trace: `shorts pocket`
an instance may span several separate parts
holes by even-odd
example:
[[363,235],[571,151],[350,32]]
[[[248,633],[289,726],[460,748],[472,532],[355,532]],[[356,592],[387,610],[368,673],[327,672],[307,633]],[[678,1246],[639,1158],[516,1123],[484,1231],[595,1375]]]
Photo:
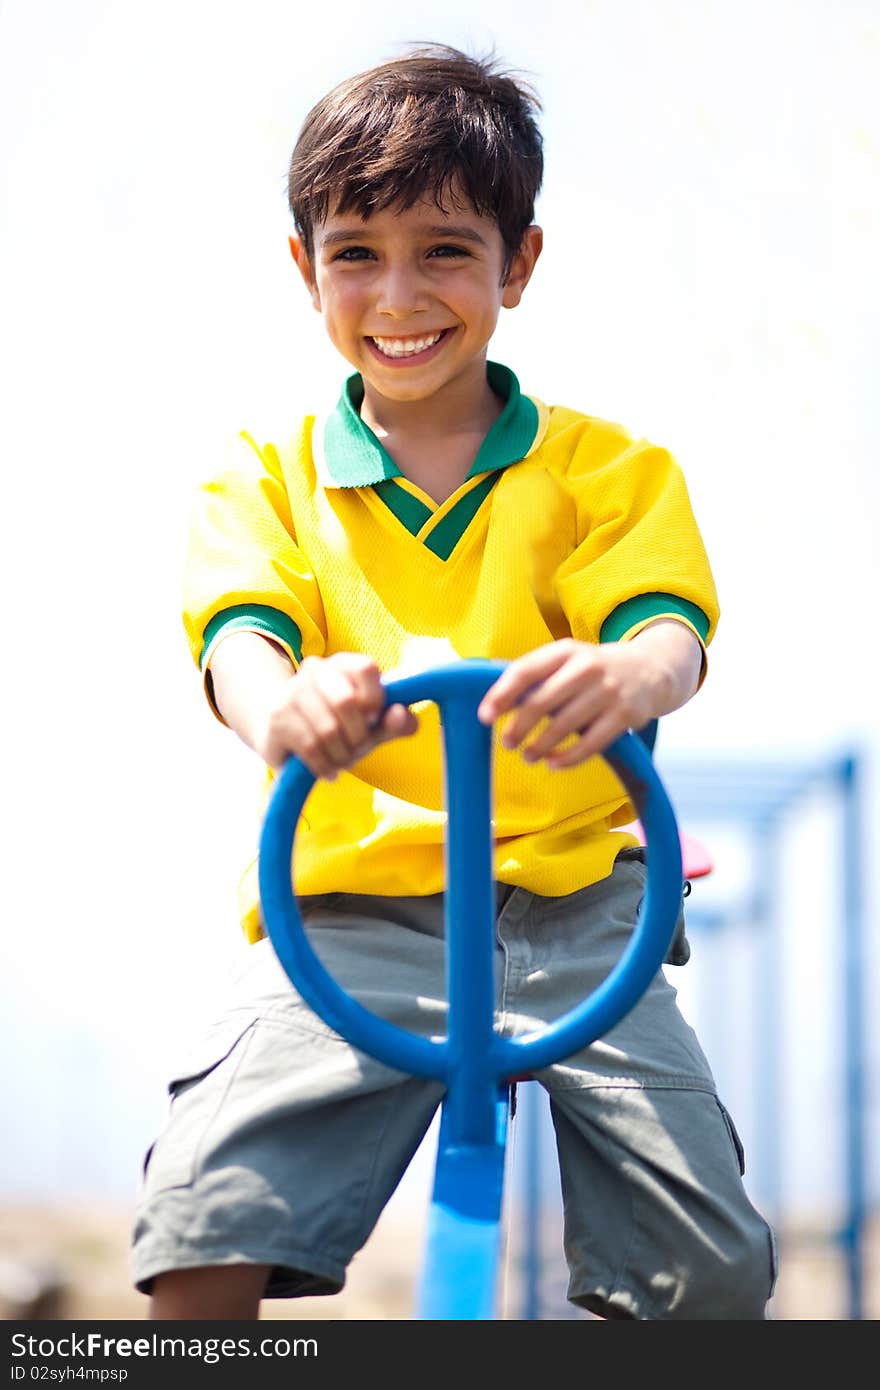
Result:
[[144,1170],[146,1187],[156,1192],[171,1188],[188,1186],[193,1180],[201,1144],[221,1106],[240,1059],[252,1035],[256,1020],[252,1015],[240,1012],[208,1031],[185,1055],[168,1084],[171,1106],[165,1126],[146,1156]]
[[240,1012],[212,1028],[190,1047],[168,1083],[171,1105],[163,1130],[146,1153],[143,1169],[146,1190],[157,1192],[169,1187],[188,1187],[192,1182],[200,1146],[215,1116],[256,1023],[256,1016]]
[[209,1029],[205,1035],[192,1044],[174,1071],[167,1088],[172,1097],[182,1094],[184,1090],[205,1078],[225,1061],[256,1022],[256,1015],[248,1013],[242,1016],[229,1018]]
[[742,1142],[729,1112],[716,1095],[716,1102],[723,1118],[736,1158],[741,1177],[745,1175],[745,1154]]
[[304,921],[309,917],[324,912],[332,912],[338,907],[344,896],[341,892],[330,892],[319,894],[297,896],[297,905],[301,917]]
[[[673,936],[663,963],[674,966],[683,966],[689,961],[691,953],[690,944],[687,937],[684,910],[684,900],[685,892],[683,891],[682,902]],[[642,847],[626,847],[618,853],[615,864],[624,863],[635,868],[643,884],[647,882],[648,872],[646,850]]]
[[770,1251],[770,1257],[771,1279],[768,1298],[772,1298],[775,1292],[778,1279],[779,1267],[779,1258],[777,1238],[774,1229],[768,1225],[768,1232]]

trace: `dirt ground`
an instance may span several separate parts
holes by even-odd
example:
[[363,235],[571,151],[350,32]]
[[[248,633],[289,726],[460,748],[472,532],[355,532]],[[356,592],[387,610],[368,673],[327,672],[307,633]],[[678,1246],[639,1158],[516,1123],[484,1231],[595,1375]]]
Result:
[[[146,1316],[147,1300],[129,1287],[127,1252],[131,1212],[116,1206],[87,1205],[63,1207],[24,1204],[0,1208],[0,1314],[5,1321],[34,1317],[86,1320],[140,1319]],[[413,1288],[418,1276],[424,1239],[424,1217],[388,1209],[367,1247],[353,1263],[346,1288],[336,1297],[264,1302],[262,1317],[268,1319],[406,1320],[413,1317]],[[803,1230],[783,1238],[780,1276],[771,1312],[775,1320],[847,1320],[847,1293],[842,1262],[832,1244],[819,1233]],[[874,1321],[880,1314],[880,1215],[874,1219],[866,1242],[865,1316]],[[544,1285],[542,1316],[551,1320],[583,1316],[563,1300],[561,1267],[551,1270]],[[503,1318],[520,1320],[523,1308],[515,1251],[505,1260],[501,1298]]]

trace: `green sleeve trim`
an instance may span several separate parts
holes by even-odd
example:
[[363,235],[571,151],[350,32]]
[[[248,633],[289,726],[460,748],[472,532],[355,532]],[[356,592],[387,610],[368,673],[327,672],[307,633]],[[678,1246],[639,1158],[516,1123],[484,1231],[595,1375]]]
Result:
[[650,593],[636,596],[618,605],[605,620],[600,631],[600,643],[618,641],[634,626],[655,618],[678,615],[687,620],[699,635],[702,642],[706,643],[711,622],[701,608],[685,599],[672,595],[660,593]]
[[204,665],[205,658],[221,631],[225,633],[233,631],[251,631],[277,640],[292,651],[298,664],[302,659],[302,636],[299,627],[288,615],[268,605],[246,604],[223,609],[212,618],[205,629],[203,646],[199,661],[200,668]]

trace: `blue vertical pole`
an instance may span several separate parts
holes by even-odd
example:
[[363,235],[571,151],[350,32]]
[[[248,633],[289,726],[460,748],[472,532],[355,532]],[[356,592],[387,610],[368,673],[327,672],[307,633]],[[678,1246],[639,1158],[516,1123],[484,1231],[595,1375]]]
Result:
[[495,900],[492,816],[491,728],[477,721],[474,692],[466,687],[462,693],[446,692],[440,706],[444,735],[445,797],[447,809],[445,927],[449,1005],[447,1031],[448,1089],[443,1104],[426,1254],[417,1303],[419,1318],[430,1320],[491,1319],[495,1314],[497,1265],[500,1251],[500,1223],[507,1129],[508,1089],[500,1084],[491,1059],[494,1028],[494,944]]
[[757,878],[754,908],[758,932],[755,970],[757,981],[755,995],[757,1002],[756,1035],[758,1039],[757,1065],[752,1072],[756,1074],[758,1153],[757,1195],[771,1224],[775,1226],[781,1217],[782,1168],[780,1139],[781,1083],[784,1038],[781,1023],[782,946],[778,886],[779,862],[777,828],[774,818],[764,816],[755,826]]
[[449,995],[448,1052],[450,1076],[458,1078],[447,1097],[447,1135],[449,1143],[494,1143],[498,1082],[491,1069],[490,1055],[494,1024],[494,939],[495,901],[491,791],[491,728],[476,720],[474,696],[467,690],[463,696],[449,696],[443,703],[445,791],[447,809],[445,926]]
[[864,1093],[865,1029],[863,999],[864,945],[861,845],[862,829],[858,764],[853,756],[841,762],[839,773],[843,798],[844,925],[845,941],[843,1007],[846,1096],[846,1120],[847,1221],[841,1235],[847,1270],[849,1320],[863,1320],[863,1255],[862,1246],[866,1204],[865,1181]]
[[518,1108],[520,1112],[519,1124],[525,1141],[524,1149],[523,1208],[521,1227],[524,1245],[522,1262],[523,1286],[521,1303],[523,1320],[539,1320],[541,1316],[541,1302],[540,1293],[542,1270],[542,1188],[541,1155],[542,1141],[541,1126],[543,1117],[540,1107],[541,1096],[538,1082],[530,1081],[521,1086]]

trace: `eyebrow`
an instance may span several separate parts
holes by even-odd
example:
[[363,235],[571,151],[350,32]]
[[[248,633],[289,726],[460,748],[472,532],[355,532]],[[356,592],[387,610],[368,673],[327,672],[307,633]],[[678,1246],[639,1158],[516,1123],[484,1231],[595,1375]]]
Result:
[[[485,247],[488,243],[476,230],[464,225],[435,224],[424,228],[425,235],[431,237],[441,237],[472,242]],[[323,246],[335,245],[340,243],[370,239],[370,232],[365,227],[355,229],[341,229],[326,233],[321,239]]]

